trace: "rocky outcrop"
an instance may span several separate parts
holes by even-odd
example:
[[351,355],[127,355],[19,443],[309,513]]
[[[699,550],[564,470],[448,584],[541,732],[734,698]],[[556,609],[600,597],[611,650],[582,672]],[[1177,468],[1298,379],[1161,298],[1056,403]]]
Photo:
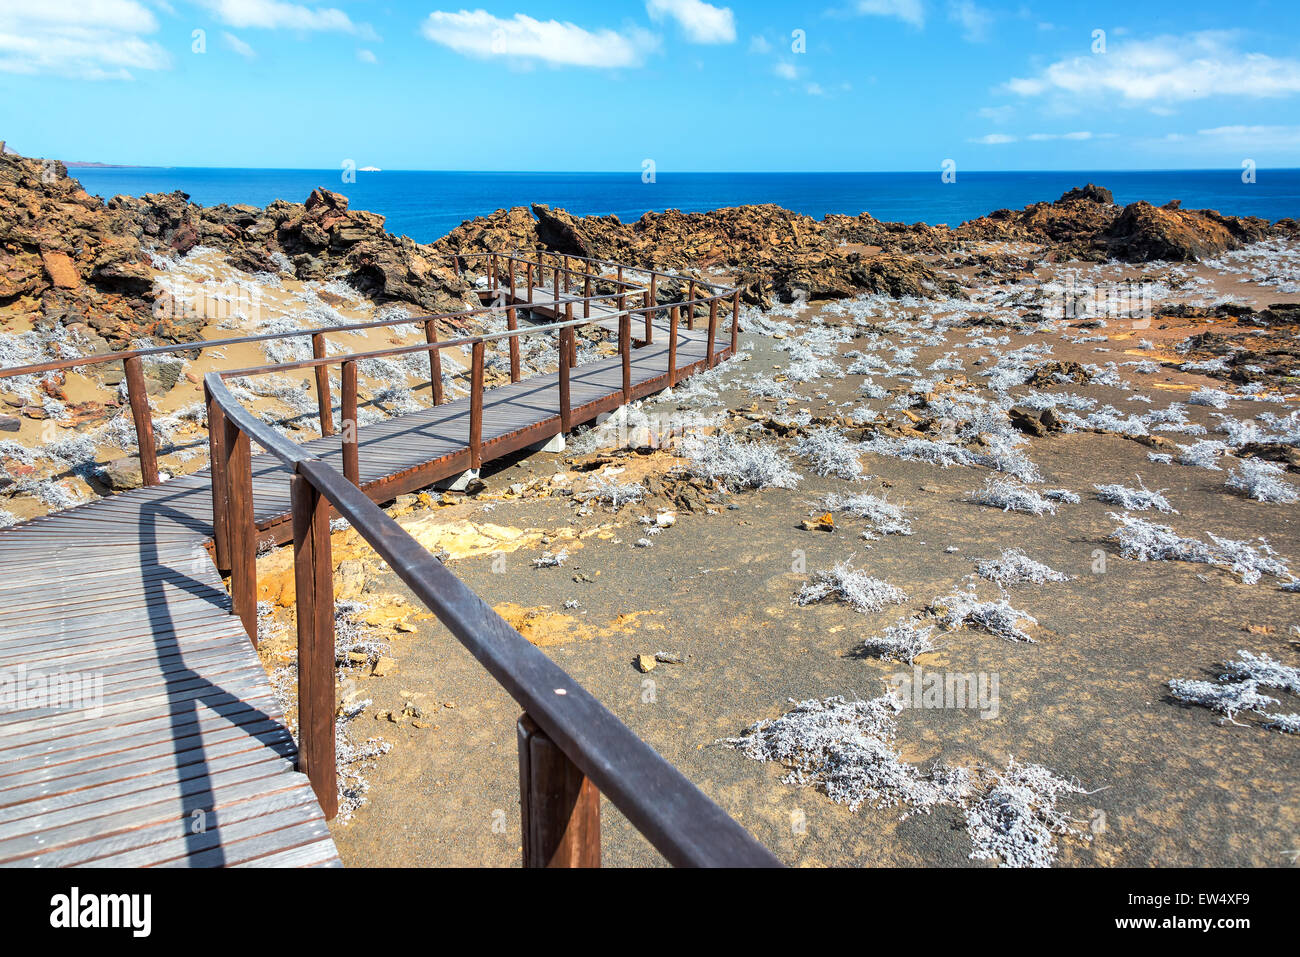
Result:
[[[529,211],[519,207],[466,222],[438,242],[440,248],[461,253],[541,247],[568,254],[684,271],[720,267],[733,270],[748,302],[768,302],[773,295],[788,302],[797,296],[813,299],[841,298],[867,292],[926,297],[960,293],[956,282],[942,279],[931,267],[915,259],[905,259],[896,252],[904,243],[896,241],[909,227],[879,223],[866,214],[861,217],[829,217],[824,222],[770,204],[725,208],[703,213],[648,212],[629,225],[612,216],[575,217],[564,211],[536,203]],[[936,230],[923,226],[915,228],[923,238],[915,246],[943,248]]]
[[0,156],[0,305],[27,316],[37,330],[50,330],[59,325],[75,330],[94,351],[123,349],[139,337],[175,343],[199,339],[205,320],[184,310],[155,308],[150,254],[182,255],[201,245],[220,250],[232,266],[251,273],[292,271],[299,279],[342,279],[379,302],[405,303],[420,312],[459,312],[479,304],[471,286],[456,274],[450,260],[436,249],[387,232],[383,215],[349,209],[346,196],[317,188],[303,204],[277,200],[264,209],[246,205],[198,206],[184,192],[113,198],[106,203],[86,193],[61,163],[8,155]]
[[1056,202],[1033,204],[1021,210],[999,210],[961,225],[956,231],[960,238],[986,241],[1029,242],[1048,246],[1052,258],[1060,262],[1067,259],[1145,261],[1192,261],[1208,258],[1257,240],[1289,234],[1283,222],[1273,225],[1259,218],[1225,216],[1214,210],[1183,210],[1177,200],[1158,208],[1142,200],[1121,208],[1115,205],[1110,190],[1092,184],[1066,191]]
[[1214,211],[1185,211],[1172,204],[1158,208],[1146,202],[1136,202],[1124,208],[1114,221],[1097,239],[1100,248],[1114,258],[1136,261],[1164,260],[1177,261],[1194,261],[1211,257],[1255,239],[1264,239],[1269,233],[1268,224],[1260,220],[1248,220],[1222,216]]
[[139,244],[136,227],[129,218],[88,195],[60,162],[34,160],[7,153],[0,157],[0,304],[28,314],[37,329],[53,328],[56,324],[96,331],[110,342],[125,343],[150,311],[153,293],[147,258]]
[[246,205],[202,207],[191,203],[185,193],[151,194],[140,198],[116,197],[110,203],[129,212],[140,224],[144,240],[163,250],[183,254],[199,244],[221,249],[231,264],[249,273],[290,271],[301,280],[341,279],[379,302],[397,302],[411,305],[425,312],[453,312],[476,306],[470,285],[456,275],[450,259],[433,248],[385,231],[385,217],[371,212],[350,210],[347,197],[319,187],[301,204],[278,200],[263,209]]

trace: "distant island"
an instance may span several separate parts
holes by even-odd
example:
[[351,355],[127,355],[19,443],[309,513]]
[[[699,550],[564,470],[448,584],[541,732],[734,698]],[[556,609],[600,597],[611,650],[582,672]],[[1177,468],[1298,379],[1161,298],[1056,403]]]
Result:
[[359,169],[360,172],[378,172],[382,171],[379,167],[371,166],[366,166]]

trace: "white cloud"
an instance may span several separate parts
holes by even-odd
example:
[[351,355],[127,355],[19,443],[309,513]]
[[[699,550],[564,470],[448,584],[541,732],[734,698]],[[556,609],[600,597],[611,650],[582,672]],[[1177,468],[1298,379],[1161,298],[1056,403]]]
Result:
[[[1227,125],[1197,131],[1198,136],[1219,141],[1225,145],[1230,145],[1245,149],[1300,147],[1300,126],[1270,125]],[[1177,135],[1171,133],[1171,138]]]
[[1049,141],[1060,140],[1083,141],[1092,139],[1095,135],[1090,131],[1074,131],[1076,132],[1058,133],[1037,133],[1031,134],[1026,138],[1032,141]]
[[483,10],[433,13],[423,23],[422,32],[427,39],[465,55],[485,58],[498,56],[539,60],[556,65],[608,68],[636,66],[642,63],[646,54],[657,46],[658,39],[644,30],[631,29],[624,33],[606,29],[590,31],[568,22],[542,21],[518,13],[510,20],[497,17]]
[[77,4],[33,3],[29,0],[0,0],[0,72],[31,74],[52,74],[85,79],[133,79],[132,70],[156,70],[169,68],[172,59],[163,47],[144,36],[158,31],[158,23],[152,11],[136,0],[81,0]]
[[256,56],[255,52],[250,45],[233,34],[227,32],[223,32],[222,37],[227,46],[239,55],[247,59],[254,59]]
[[925,21],[925,13],[921,0],[857,0],[856,9],[859,13],[867,15],[897,18],[918,28],[923,26]]
[[1197,100],[1215,96],[1266,98],[1290,96],[1300,91],[1300,60],[1242,51],[1235,46],[1235,36],[1227,32],[1208,31],[1179,36],[1161,36],[1150,40],[1113,44],[1107,53],[1078,56],[1053,63],[1035,77],[1011,79],[1005,88],[1022,96],[1055,95],[1068,98],[1117,98],[1128,106]]
[[963,37],[970,42],[980,42],[988,38],[988,31],[993,19],[988,11],[978,6],[971,0],[950,0],[948,7],[948,18],[962,27]]
[[760,35],[755,35],[751,37],[749,45],[749,52],[756,54],[766,54],[771,52],[772,46],[766,38]]
[[798,69],[791,63],[784,61],[780,61],[773,65],[773,72],[780,78],[793,81],[798,78]]
[[806,84],[805,91],[809,96],[820,96],[824,95],[824,91],[820,84],[813,82]]
[[983,107],[977,111],[977,115],[983,118],[991,120],[997,123],[1002,123],[1010,119],[1015,112],[1015,108],[1009,105],[1004,105],[996,107]]
[[669,16],[681,26],[690,42],[700,44],[733,43],[736,39],[734,14],[730,8],[720,8],[698,0],[647,0],[646,9],[649,16],[658,23]]
[[984,145],[1001,145],[1016,142],[1017,138],[1007,134],[995,133],[992,133],[970,140],[970,142]]
[[352,33],[367,32],[370,28],[354,23],[345,12],[336,8],[309,7],[280,0],[200,0],[219,19],[226,24],[237,28],[288,29],[308,31],[332,31]]
[[368,49],[362,48],[357,50],[356,56],[359,61],[370,64],[378,64],[378,59],[374,52]]

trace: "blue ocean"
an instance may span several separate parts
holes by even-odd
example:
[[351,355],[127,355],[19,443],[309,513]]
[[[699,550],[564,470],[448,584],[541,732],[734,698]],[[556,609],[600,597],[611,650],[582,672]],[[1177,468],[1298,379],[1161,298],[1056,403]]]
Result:
[[1225,214],[1258,216],[1271,220],[1300,216],[1300,169],[1257,170],[1255,183],[1243,183],[1241,170],[958,172],[956,182],[944,183],[936,172],[790,173],[659,173],[651,184],[642,181],[641,173],[390,171],[355,173],[355,182],[343,182],[342,171],[214,168],[86,168],[71,169],[89,192],[104,197],[184,190],[199,204],[240,203],[263,206],[279,198],[301,203],[316,186],[348,195],[352,207],[386,215],[388,230],[424,242],[434,241],[465,220],[500,208],[539,202],[580,215],[615,215],[627,223],[652,210],[703,211],[725,206],[772,203],[818,218],[830,213],[856,214],[865,211],[882,220],[954,225],[1000,208],[1019,208],[1037,201],[1054,200],[1069,188],[1091,182],[1110,189],[1121,205],[1143,199],[1157,205],[1179,198],[1186,208],[1212,208]]

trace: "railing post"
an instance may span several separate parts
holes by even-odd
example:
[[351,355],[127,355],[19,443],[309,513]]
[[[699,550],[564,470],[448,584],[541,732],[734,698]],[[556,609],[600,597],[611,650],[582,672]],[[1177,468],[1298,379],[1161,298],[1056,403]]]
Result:
[[630,314],[625,312],[620,318],[619,332],[620,348],[622,363],[622,391],[624,404],[630,403],[632,398],[631,364],[630,360],[631,352]]
[[652,322],[658,307],[657,280],[657,273],[652,271],[651,275],[649,295],[649,304],[651,308],[651,312],[647,317],[647,334],[646,338],[648,343],[652,341],[653,331]]
[[707,339],[706,368],[712,369],[716,363],[716,357],[714,348],[716,336],[718,316],[718,299],[716,295],[709,300],[709,313]]
[[[432,400],[434,407],[443,403],[443,389],[440,350],[436,348],[429,349]],[[436,320],[428,319],[425,323],[426,342],[431,346],[436,346],[438,339]]]
[[231,569],[227,488],[226,455],[224,449],[226,426],[224,411],[205,385],[209,440],[210,481],[212,500],[215,562],[219,573],[228,574]]
[[[332,418],[331,395],[328,366],[321,365],[314,368],[314,372],[318,402],[320,426],[322,436],[328,436],[334,434],[334,427]],[[327,354],[325,337],[324,333],[317,333],[312,335],[313,358],[318,359],[325,359]]]
[[592,279],[588,271],[585,275],[584,288],[584,307],[583,318],[590,318],[591,313]]
[[571,428],[570,385],[570,344],[574,335],[572,326],[561,327],[559,338],[559,392],[562,432],[567,434]]
[[526,276],[525,280],[527,285],[526,300],[530,305],[533,301],[533,289],[534,285],[533,276],[533,263],[529,261],[525,263],[526,271]]
[[508,261],[508,273],[510,296],[510,302],[513,303],[516,297],[515,259],[512,255]]
[[[569,340],[569,364],[571,368],[577,366],[576,330],[570,327],[571,333]],[[573,304],[571,301],[566,303],[565,310],[565,322],[572,322],[574,318],[573,313]]]
[[668,388],[674,388],[676,384],[677,352],[677,337],[680,311],[678,306],[673,305],[669,310],[669,327],[668,374]]
[[733,291],[732,304],[732,316],[730,340],[730,346],[732,357],[736,354],[738,350],[739,320],[740,296],[739,290]]
[[[520,349],[518,336],[510,336],[509,341],[510,374],[512,383],[520,381],[521,376],[520,369]],[[518,327],[516,311],[512,305],[507,311],[507,326],[510,331],[517,331]]]
[[250,438],[228,419],[223,419],[225,434],[222,448],[227,489],[226,495],[230,566],[230,583],[233,607],[255,648],[257,644],[256,539],[252,485]]
[[125,374],[128,392],[128,398],[135,426],[143,484],[147,486],[159,485],[160,481],[157,464],[157,454],[147,390],[143,377],[142,364],[140,356],[131,356],[124,360]]
[[561,295],[560,288],[560,269],[557,263],[554,269],[553,276],[554,299],[553,314],[554,320],[558,322],[561,313],[560,306]]
[[566,296],[569,294],[571,286],[570,265],[569,257],[567,255],[562,258],[564,278],[564,291]]
[[497,286],[496,269],[496,257],[495,253],[489,253],[487,265],[487,269],[488,287],[490,291],[495,291]]
[[595,786],[525,713],[517,722],[519,754],[523,866],[527,868],[556,867],[600,867],[600,795]]
[[651,344],[653,340],[652,313],[650,306],[650,294],[647,290],[643,295],[645,344]]
[[298,770],[307,775],[327,821],[335,817],[338,809],[335,727],[335,670],[333,572],[329,526],[330,502],[300,473],[291,477],[291,488],[298,651]]
[[469,443],[471,469],[477,470],[481,467],[482,457],[482,427],[484,376],[484,360],[485,344],[481,339],[472,344],[472,358],[471,381]]
[[687,314],[687,326],[688,330],[693,330],[695,307],[694,303],[695,297],[695,283],[692,279],[689,283],[689,288],[687,302],[690,304],[686,306]]
[[351,482],[359,487],[358,412],[358,398],[357,365],[355,361],[344,361],[342,368],[342,387],[343,391],[342,408],[342,450],[344,475]]

